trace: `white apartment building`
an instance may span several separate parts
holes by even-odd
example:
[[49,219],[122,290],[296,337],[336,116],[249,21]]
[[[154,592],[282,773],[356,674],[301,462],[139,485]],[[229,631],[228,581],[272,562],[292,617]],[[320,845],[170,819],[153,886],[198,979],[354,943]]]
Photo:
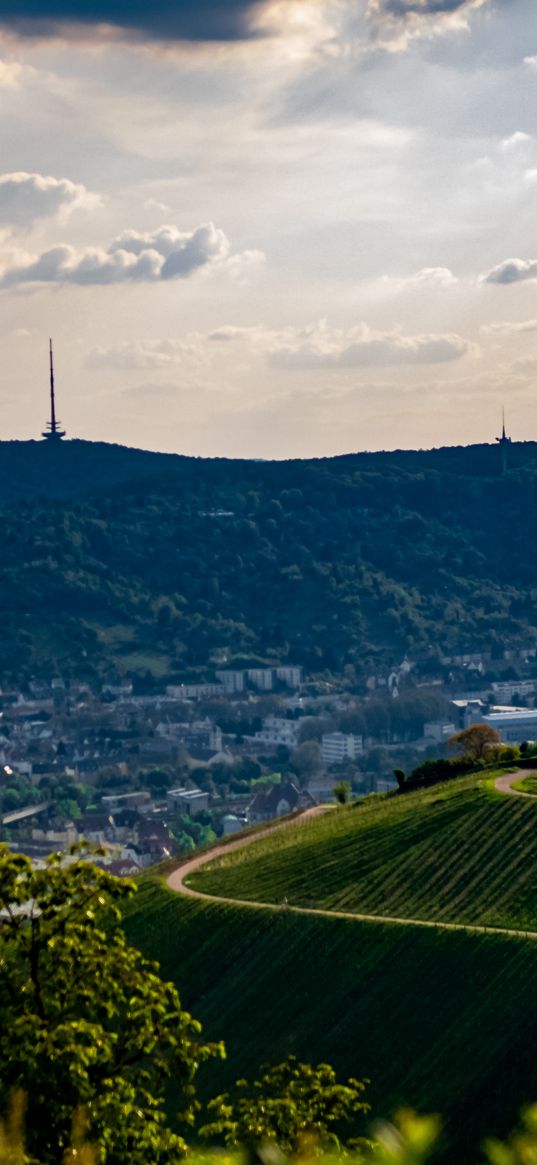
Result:
[[271,691],[273,688],[273,677],[274,673],[272,668],[259,668],[257,669],[248,669],[246,674],[250,683],[254,685],[258,690]]
[[215,672],[217,680],[222,684],[226,694],[232,694],[244,691],[245,681],[245,674],[243,670],[219,670]]
[[495,696],[501,702],[507,703],[512,700],[515,695],[521,698],[525,698],[534,695],[537,688],[537,679],[528,679],[524,680],[493,682],[491,686]]
[[302,682],[302,668],[299,666],[290,666],[280,666],[275,669],[276,678],[290,688],[295,689],[299,688]]
[[341,763],[347,760],[354,760],[363,753],[363,741],[362,736],[353,734],[346,734],[338,732],[323,734],[321,741],[321,761],[327,765]]
[[259,743],[274,746],[282,745],[292,749],[296,748],[298,741],[298,733],[300,721],[292,720],[280,717],[272,716],[267,716],[262,723],[262,729],[255,733],[254,740]]

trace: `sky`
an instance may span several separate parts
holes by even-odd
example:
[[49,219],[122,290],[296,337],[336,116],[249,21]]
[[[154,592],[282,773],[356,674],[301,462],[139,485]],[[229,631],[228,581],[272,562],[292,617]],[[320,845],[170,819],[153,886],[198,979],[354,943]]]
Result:
[[54,339],[58,415],[69,436],[192,455],[273,458],[323,456],[369,449],[418,448],[491,441],[500,434],[504,407],[507,431],[516,440],[537,440],[537,10],[535,0],[155,0],[0,0],[0,439],[39,438],[48,416],[48,336]]

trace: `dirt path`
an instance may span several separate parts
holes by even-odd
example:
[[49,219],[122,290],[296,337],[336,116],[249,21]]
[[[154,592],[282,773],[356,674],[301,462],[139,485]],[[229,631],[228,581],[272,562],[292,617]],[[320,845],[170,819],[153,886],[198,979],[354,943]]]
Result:
[[[411,926],[446,931],[458,931],[470,934],[491,934],[537,940],[537,932],[498,927],[491,927],[390,916],[364,914],[347,911],[335,911],[289,905],[286,901],[278,904],[243,900],[205,893],[188,885],[187,880],[190,875],[212,861],[251,844],[292,825],[301,825],[306,821],[327,811],[325,807],[317,806],[296,817],[268,827],[257,833],[238,838],[234,841],[213,848],[197,855],[176,869],[167,879],[167,885],[172,890],[197,899],[267,911],[289,911],[296,914],[335,918],[386,925]],[[530,794],[519,793],[511,787],[512,782],[527,774],[522,771],[497,779],[495,785],[499,791],[525,796]]]
[[528,797],[535,800],[535,795],[530,793],[518,790],[513,787],[513,783],[518,781],[528,776],[536,776],[536,770],[518,770],[517,772],[508,774],[498,778],[495,781],[495,787],[497,791],[504,793],[522,797]]

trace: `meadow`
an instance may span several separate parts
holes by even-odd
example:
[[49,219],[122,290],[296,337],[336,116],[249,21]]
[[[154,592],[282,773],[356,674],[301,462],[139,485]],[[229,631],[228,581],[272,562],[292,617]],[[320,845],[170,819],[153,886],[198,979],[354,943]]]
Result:
[[308,1061],[329,1061],[342,1073],[371,1078],[369,1093],[374,1117],[387,1116],[407,1103],[422,1112],[440,1111],[446,1120],[443,1160],[476,1163],[480,1141],[486,1133],[504,1134],[512,1127],[522,1104],[537,1098],[537,1014],[531,1004],[537,968],[537,941],[488,934],[480,935],[294,914],[286,909],[266,910],[194,900],[169,891],[157,875],[145,875],[128,912],[127,933],[148,957],[159,959],[163,975],[177,983],[184,1004],[202,1023],[206,1037],[226,1040],[228,1060],[202,1069],[202,1093],[207,1099],[242,1075],[253,1076],[262,1062],[277,1062],[291,1052]]
[[190,877],[189,884],[200,891],[241,900],[280,903],[287,899],[289,905],[415,919],[537,930],[537,802],[495,792],[490,778],[468,777],[400,798],[370,799],[288,828],[249,847],[217,859]]

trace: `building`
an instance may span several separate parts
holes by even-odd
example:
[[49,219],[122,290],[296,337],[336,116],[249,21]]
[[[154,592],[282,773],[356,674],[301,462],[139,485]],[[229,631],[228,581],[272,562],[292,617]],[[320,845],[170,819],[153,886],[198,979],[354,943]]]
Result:
[[243,670],[219,670],[215,672],[217,680],[222,684],[225,694],[228,695],[243,691],[245,686],[245,674]]
[[300,666],[288,665],[275,668],[276,679],[290,688],[295,689],[299,688],[302,682],[302,669]]
[[187,789],[178,787],[167,791],[166,798],[167,808],[176,815],[187,815],[193,817],[208,809],[209,797],[208,793],[197,788]]
[[313,807],[318,803],[307,789],[301,790],[291,781],[283,781],[279,784],[272,785],[261,790],[257,793],[247,807],[246,812],[248,824],[255,824],[277,818],[299,810]]
[[498,702],[507,702],[512,701],[515,696],[522,700],[535,694],[537,687],[537,679],[528,679],[526,680],[518,680],[493,682],[491,686],[495,697],[497,698]]
[[104,812],[109,813],[115,810],[124,809],[132,809],[150,801],[150,792],[143,790],[139,790],[122,794],[104,795],[101,798],[101,804]]
[[257,668],[255,669],[248,669],[246,674],[249,682],[260,691],[269,691],[273,690],[273,683],[274,673],[272,668]]
[[225,693],[223,687],[220,683],[201,683],[196,684],[167,685],[166,690],[167,696],[174,700],[203,699],[207,699],[222,697]]
[[267,716],[262,723],[262,729],[255,733],[254,741],[264,745],[269,745],[275,747],[281,745],[293,749],[297,747],[300,721],[274,716]]
[[502,742],[508,744],[519,744],[525,741],[537,739],[537,709],[532,709],[517,710],[498,712],[493,710],[490,714],[483,716],[480,722],[496,729],[500,734]]
[[227,814],[223,817],[222,822],[223,836],[229,836],[240,831],[247,825],[247,821],[246,817],[240,817],[234,814]]
[[321,740],[321,761],[326,765],[341,763],[347,760],[354,760],[363,753],[363,740],[361,736],[353,734],[346,734],[338,732],[323,734]]
[[456,733],[456,727],[452,722],[435,721],[425,723],[423,732],[424,738],[434,741],[437,744],[446,744],[451,737]]

